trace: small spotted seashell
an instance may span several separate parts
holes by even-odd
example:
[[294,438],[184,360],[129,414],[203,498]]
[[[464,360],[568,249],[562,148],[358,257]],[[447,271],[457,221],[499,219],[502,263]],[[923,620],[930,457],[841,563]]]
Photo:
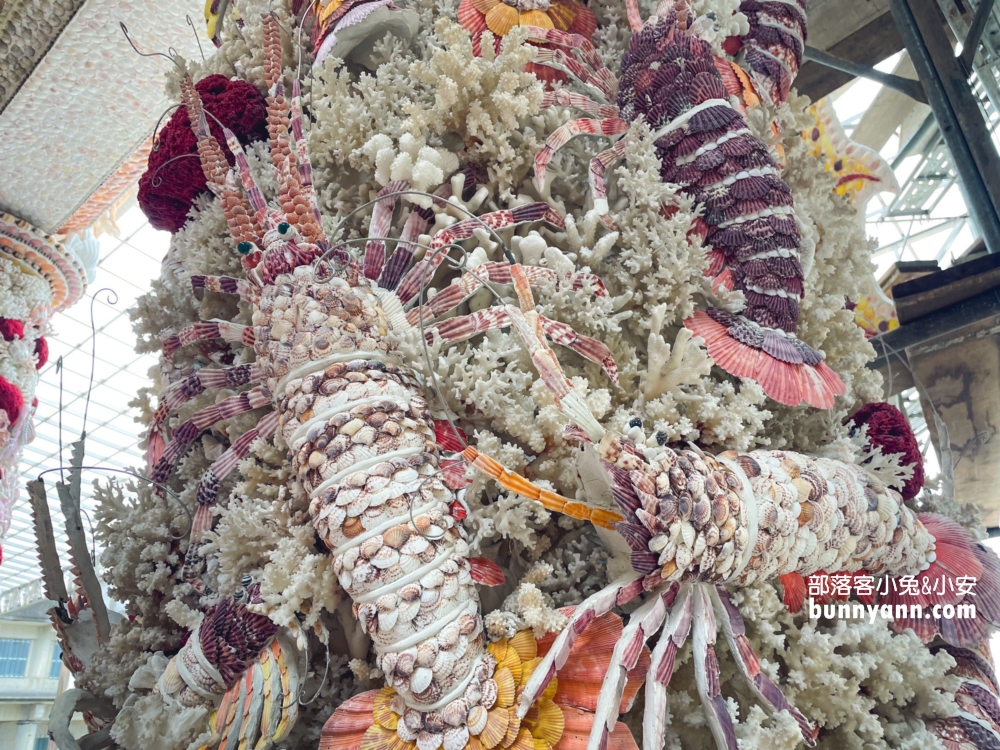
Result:
[[685,522],[689,520],[692,516],[694,503],[692,497],[685,492],[679,495],[678,500],[678,506],[677,514],[680,519]]
[[400,599],[405,602],[411,602],[419,599],[421,589],[419,585],[411,583],[401,587],[397,593]]
[[370,559],[380,551],[383,547],[383,539],[381,535],[377,535],[365,540],[358,548],[362,556]]
[[716,550],[712,547],[707,547],[699,560],[699,568],[704,574],[713,570],[716,562]]
[[447,729],[443,735],[443,746],[444,750],[463,750],[470,737],[470,733],[469,728],[463,725]]
[[433,678],[433,674],[430,668],[423,667],[418,667],[412,672],[409,683],[411,692],[415,694],[422,693],[430,684]]
[[386,569],[396,564],[400,561],[400,556],[398,551],[387,546],[382,546],[377,553],[371,559],[371,565],[380,569]]
[[456,662],[459,657],[454,650],[444,650],[439,651],[437,659],[432,668],[433,673],[442,677],[446,677],[450,675]]
[[683,471],[677,466],[673,466],[669,469],[668,473],[670,484],[674,491],[674,492],[679,493],[685,490],[687,485],[687,479]]
[[[395,671],[399,674],[405,677],[409,677],[413,672],[415,665],[415,659],[416,655],[414,649],[410,649],[399,654],[396,664]],[[416,730],[422,727],[422,718],[419,724],[410,727]]]
[[877,511],[880,517],[883,521],[887,522],[895,518],[899,508],[898,502],[887,492],[879,495]]
[[717,492],[712,497],[711,504],[713,525],[720,526],[725,523],[730,514],[727,499],[726,493],[722,492]]
[[416,664],[420,667],[432,668],[437,658],[438,652],[438,648],[434,640],[429,640],[421,643],[417,648]]
[[440,712],[442,718],[447,725],[453,727],[464,726],[468,712],[468,703],[463,697],[449,702]]
[[441,600],[441,593],[440,589],[427,588],[422,590],[420,600],[421,608],[426,609],[434,606]]
[[705,527],[709,522],[712,517],[712,504],[708,496],[703,494],[694,504],[692,518],[695,528],[700,529]]
[[437,750],[441,747],[443,740],[443,734],[425,730],[420,732],[417,737],[416,744],[417,750]]
[[470,733],[475,736],[480,734],[486,726],[488,715],[487,709],[482,705],[476,705],[471,708],[468,715],[468,726]]
[[731,516],[721,528],[720,526],[720,541],[726,542],[733,538],[733,536],[737,528],[737,520]]
[[430,571],[420,579],[420,585],[427,589],[439,588],[444,582],[445,577],[439,568]]
[[492,678],[484,681],[481,687],[481,696],[480,706],[488,710],[494,706],[498,695],[498,690],[496,682]]
[[675,555],[674,562],[680,570],[687,570],[694,560],[694,556],[690,548],[685,546],[679,546]]
[[692,474],[687,477],[687,484],[686,491],[694,498],[698,498],[704,494],[706,489],[705,477],[700,474]]
[[720,535],[719,526],[711,525],[704,532],[707,544],[713,547],[718,546],[720,539]]
[[741,527],[736,530],[733,538],[735,543],[736,550],[740,553],[744,551],[748,542],[748,533],[745,527]]
[[400,549],[409,538],[411,534],[402,524],[391,528],[382,534],[384,544],[394,549]]
[[387,632],[392,630],[395,626],[399,617],[399,609],[394,609],[389,612],[378,612],[378,628],[380,632]]
[[718,560],[724,560],[729,558],[734,555],[735,547],[734,542],[731,540],[723,544],[719,553],[718,554]]
[[440,711],[434,711],[426,714],[424,718],[424,724],[425,730],[432,732],[439,733],[444,731],[447,725]]
[[695,528],[689,523],[683,522],[680,526],[680,540],[683,545],[689,548],[692,548],[695,542],[696,532]]
[[699,534],[694,542],[693,551],[694,558],[700,558],[705,551],[707,546],[707,542],[703,534]]
[[658,553],[662,551],[667,545],[669,541],[669,537],[664,534],[658,534],[649,540],[648,547],[651,552]]
[[458,624],[454,622],[443,628],[437,637],[440,647],[444,649],[453,649],[457,644],[460,636]]
[[477,631],[480,619],[468,613],[465,613],[459,617],[458,623],[459,625],[459,632],[461,636],[470,636]]
[[413,534],[403,545],[399,550],[405,555],[415,556],[426,550],[430,546],[430,542],[424,537],[419,534]]
[[761,472],[760,466],[754,459],[749,456],[741,453],[737,458],[738,463],[748,478],[753,478],[759,476]]

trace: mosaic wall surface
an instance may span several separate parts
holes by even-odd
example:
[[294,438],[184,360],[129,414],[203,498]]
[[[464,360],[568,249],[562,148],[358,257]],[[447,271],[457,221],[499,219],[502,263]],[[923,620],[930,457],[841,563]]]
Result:
[[[55,232],[149,136],[158,117],[169,104],[163,92],[163,75],[170,62],[161,57],[140,58],[130,47],[118,25],[123,21],[143,52],[173,48],[189,59],[199,57],[198,46],[184,16],[200,17],[203,3],[193,0],[171,3],[154,3],[149,0],[87,0],[0,114],[0,131],[19,135],[0,142],[0,206],[47,232]],[[33,14],[49,22],[38,21],[41,30],[58,24],[48,7]],[[14,16],[0,32],[0,44],[9,38]],[[22,66],[27,64],[24,54],[13,56]],[[19,19],[26,15],[14,9]],[[3,53],[5,70],[8,55]],[[7,82],[0,83],[6,93]]]
[[5,62],[0,68],[0,113],[8,105],[26,79],[82,5],[85,0],[8,0],[0,5],[0,57]]

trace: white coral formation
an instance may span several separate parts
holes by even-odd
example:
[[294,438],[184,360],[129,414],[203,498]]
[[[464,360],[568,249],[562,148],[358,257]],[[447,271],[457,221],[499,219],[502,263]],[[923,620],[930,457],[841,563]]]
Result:
[[[428,193],[451,180],[456,204],[481,214],[543,198],[567,216],[565,229],[538,224],[501,233],[516,259],[553,270],[559,282],[543,282],[534,290],[539,312],[609,345],[621,375],[617,387],[595,365],[557,346],[569,380],[605,428],[621,430],[637,416],[647,434],[662,432],[669,441],[697,441],[715,450],[779,447],[854,455],[843,420],[856,405],[879,398],[878,376],[865,367],[873,352],[842,303],[870,271],[869,245],[847,203],[833,195],[833,181],[798,138],[807,101],[794,98],[776,114],[783,124],[784,178],[792,186],[809,264],[800,330],[803,340],[822,349],[849,389],[830,412],[776,405],[753,382],[734,379],[712,365],[699,339],[691,337],[681,322],[705,302],[736,310],[741,295],[716,298],[704,278],[705,251],[688,232],[696,214],[689,198],[661,180],[651,132],[641,121],[631,125],[623,164],[608,175],[612,232],[591,212],[586,163],[605,144],[581,139],[561,150],[551,164],[547,192],[539,195],[531,163],[546,136],[572,115],[563,109],[540,110],[543,86],[521,69],[533,54],[518,32],[505,38],[501,53],[474,57],[469,35],[454,22],[455,2],[420,0],[421,29],[410,47],[388,38],[376,47],[384,62],[370,73],[328,61],[306,81],[309,138],[317,187],[328,231],[392,180],[404,180]],[[310,673],[302,696],[318,696],[302,713],[289,746],[315,747],[321,724],[350,692],[379,685],[369,649],[308,518],[307,503],[290,480],[284,444],[259,440],[221,490],[208,547],[207,593],[201,594],[180,578],[178,566],[187,519],[178,502],[158,499],[147,486],[104,489],[98,521],[112,593],[133,614],[95,658],[94,676],[120,707],[129,696],[128,679],[157,652],[175,649],[195,613],[235,590],[244,574],[261,583],[262,610],[306,646]],[[882,621],[833,624],[787,613],[770,582],[737,594],[761,666],[809,718],[821,724],[824,747],[926,747],[932,744],[925,722],[953,711],[949,656],[934,656],[911,636],[893,634]],[[547,489],[582,498],[575,446],[562,436],[567,423],[515,334],[501,329],[452,346],[411,335],[402,345],[409,364],[425,381],[432,410],[453,419],[476,448]],[[606,571],[619,569],[591,527],[552,513],[471,471],[466,525],[472,552],[500,563],[508,582],[484,593],[487,633],[496,639],[530,626],[540,635],[563,626],[559,608],[577,603],[607,583]],[[204,195],[174,238],[161,276],[133,314],[144,352],[158,349],[160,336],[202,318],[248,322],[248,308],[231,296],[192,293],[190,275],[241,273],[220,209]],[[247,26],[204,64],[192,65],[196,78],[216,71],[262,83],[259,16],[267,3],[254,0],[239,5]],[[694,687],[688,648],[683,649],[671,687],[668,747],[709,747],[711,742]],[[797,748],[801,736],[790,716],[767,717],[747,694],[726,688],[740,738],[748,747]],[[199,477],[222,448],[257,421],[254,412],[213,425],[185,458],[170,486],[190,509]],[[230,361],[231,352],[208,347],[182,348],[139,400],[148,422],[157,394],[180,372]],[[596,0],[598,53],[615,71],[629,39],[622,3]],[[716,13],[714,44],[743,29],[735,0],[694,0],[697,14]],[[465,243],[465,268],[503,259],[497,238],[480,233]],[[141,748],[143,711],[154,700],[136,684],[123,742]],[[459,314],[516,298],[508,285],[475,294]],[[564,282],[573,271],[594,272],[608,285],[607,298]],[[251,164],[268,197],[276,189],[260,145],[251,154]],[[173,426],[227,394],[205,393],[180,407]],[[436,205],[431,233],[463,217],[457,207]],[[341,237],[364,237],[368,211],[345,220]],[[410,210],[429,201],[404,197],[392,231],[397,234]],[[445,263],[428,294],[446,288],[457,273]],[[740,684],[723,645],[719,652],[726,683]],[[773,113],[761,109],[752,119],[753,128],[767,135]],[[461,168],[481,187],[474,198],[462,176],[452,177]],[[626,720],[638,731],[642,699]]]

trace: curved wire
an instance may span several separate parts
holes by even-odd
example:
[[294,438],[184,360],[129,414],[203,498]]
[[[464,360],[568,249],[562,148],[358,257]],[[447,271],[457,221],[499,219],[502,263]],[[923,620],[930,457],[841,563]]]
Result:
[[185,538],[190,532],[193,525],[193,516],[187,506],[176,493],[166,486],[149,478],[130,470],[95,465],[73,466],[61,466],[44,470],[38,474],[39,481],[46,474],[67,469],[74,471],[80,470],[100,471],[124,474],[150,484],[164,491],[179,504],[187,516],[189,523],[187,531],[179,536],[171,535],[171,539],[175,541]]
[[86,509],[80,507],[79,509],[86,519],[90,528],[91,540],[91,561],[92,565],[96,565],[96,539],[94,532],[92,521],[89,514]]
[[154,57],[158,56],[163,57],[173,63],[182,73],[187,73],[182,64],[177,60],[178,54],[175,48],[168,47],[168,53],[156,52],[145,53],[139,50],[134,41],[130,36],[127,28],[124,22],[119,22],[119,25],[126,39],[132,48],[139,56],[146,57]]
[[108,287],[105,287],[96,291],[92,296],[90,304],[90,316],[91,338],[92,349],[91,356],[91,367],[83,417],[82,435],[86,435],[87,420],[94,378],[96,357],[96,327],[94,317],[94,304],[97,300],[97,296],[103,292],[108,292],[106,304],[113,305],[117,304],[118,300],[118,295],[114,290]]
[[161,114],[156,123],[153,130],[152,139],[153,140],[152,151],[158,151],[160,147],[160,141],[158,137],[158,132],[165,116],[173,111],[184,105],[181,103],[177,103],[171,105]]
[[[348,213],[339,221],[330,236],[336,236],[346,222],[353,216],[366,208],[382,201],[388,198],[405,195],[417,195],[430,198],[442,206],[454,208],[466,214],[468,218],[475,220],[497,240],[506,259],[513,264],[517,262],[507,245],[494,228],[490,227],[477,215],[460,204],[452,203],[446,199],[427,192],[411,189],[403,189],[398,191],[385,194],[363,204]],[[324,259],[326,255],[335,248],[331,248],[313,263],[317,263]]]
[[[328,645],[326,651],[326,662],[323,676],[312,698],[305,702],[302,701],[302,693],[304,690],[304,684],[300,692],[297,700],[300,706],[307,706],[314,702],[319,696],[326,682],[329,673],[330,661],[330,650]],[[308,670],[308,643],[307,641],[306,664]]]
[[[62,355],[60,355],[56,362],[56,370],[59,375],[58,423],[58,433],[59,465],[63,466],[63,443],[62,438],[63,426],[62,422],[64,386],[63,385],[63,372],[64,368]],[[60,480],[65,482],[64,474],[60,471]]]
[[187,25],[191,28],[197,42],[201,58],[204,63],[206,60],[199,36],[196,28],[190,14],[186,14],[185,18],[186,18]]
[[196,153],[191,153],[187,154],[184,154],[173,157],[162,164],[155,170],[151,178],[151,186],[156,189],[162,185],[162,179],[159,175],[160,171],[170,164],[179,160],[190,158],[198,158],[201,156]]

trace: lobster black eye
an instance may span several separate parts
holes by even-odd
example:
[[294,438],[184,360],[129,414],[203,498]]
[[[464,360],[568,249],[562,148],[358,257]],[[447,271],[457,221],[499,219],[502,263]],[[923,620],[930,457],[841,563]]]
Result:
[[250,253],[253,248],[252,242],[247,241],[241,241],[237,246],[238,252],[242,255],[246,255]]
[[658,431],[655,435],[655,440],[659,446],[663,446],[667,443],[668,437],[667,433],[662,431]]
[[287,235],[291,228],[289,222],[283,222],[278,225],[278,231],[282,236]]
[[637,417],[633,417],[628,423],[628,427],[642,427],[642,422],[641,418]]

